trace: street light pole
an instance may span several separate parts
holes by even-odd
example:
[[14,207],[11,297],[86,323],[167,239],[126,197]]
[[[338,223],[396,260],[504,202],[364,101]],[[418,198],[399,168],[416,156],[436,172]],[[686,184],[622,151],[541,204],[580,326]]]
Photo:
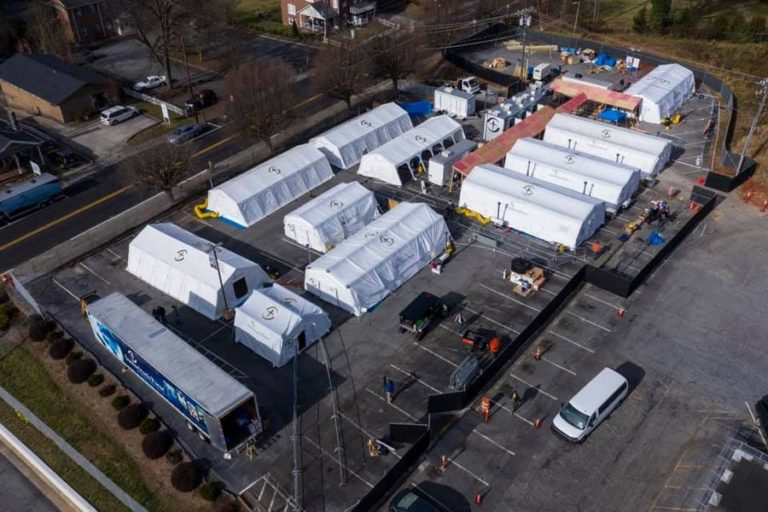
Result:
[[573,33],[575,34],[577,29],[579,15],[580,9],[580,0],[577,0],[575,3],[577,7],[576,12],[573,29]]

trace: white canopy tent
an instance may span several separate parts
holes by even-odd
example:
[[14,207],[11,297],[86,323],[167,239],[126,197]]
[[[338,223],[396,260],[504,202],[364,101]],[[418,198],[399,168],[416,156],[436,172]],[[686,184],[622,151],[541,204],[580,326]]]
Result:
[[234,324],[235,328],[235,339],[269,361],[276,367],[283,366],[295,356],[331,330],[331,319],[321,308],[297,294],[278,284],[272,286],[254,291],[242,305],[236,308]]
[[602,201],[538,179],[516,173],[495,165],[485,164],[475,167],[462,184],[459,205],[512,228],[548,242],[554,242],[573,249],[593,235],[605,221],[605,211]]
[[307,266],[305,276],[305,289],[317,296],[354,314],[359,317],[376,305],[444,251],[450,235],[444,219],[424,203],[402,203],[397,206],[339,245]]
[[429,159],[461,140],[465,138],[461,125],[446,115],[440,115],[429,119],[412,130],[403,134],[362,157],[358,173],[362,175],[372,177],[394,185],[400,186],[411,179],[415,179],[417,173],[422,172],[426,169]]
[[642,98],[639,120],[654,124],[661,124],[662,118],[671,116],[692,96],[695,90],[695,79],[692,71],[678,64],[674,63],[658,66],[628,88],[624,93]]
[[639,168],[643,178],[654,177],[664,168],[671,156],[672,143],[663,138],[645,134],[634,130],[619,127],[569,114],[557,113],[547,125],[543,139],[547,142],[623,164]]
[[220,218],[241,227],[248,227],[304,194],[332,178],[333,174],[329,163],[322,152],[305,143],[293,148],[208,191],[207,210],[219,213]]
[[259,265],[228,250],[170,223],[149,224],[130,242],[127,271],[148,284],[211,319],[220,318],[226,305],[231,309],[243,302],[252,290],[271,284],[271,279]]
[[518,140],[506,156],[504,167],[517,173],[537,178],[604,201],[606,210],[613,213],[629,202],[638,188],[640,179],[640,170],[631,167],[578,151],[570,151],[566,148],[531,138],[524,138]]
[[378,205],[373,193],[357,182],[340,183],[284,217],[284,231],[286,236],[300,244],[324,253],[371,222],[379,216]]
[[324,153],[333,167],[347,169],[359,163],[362,156],[414,127],[406,111],[394,103],[387,103],[340,125],[310,140],[310,144]]

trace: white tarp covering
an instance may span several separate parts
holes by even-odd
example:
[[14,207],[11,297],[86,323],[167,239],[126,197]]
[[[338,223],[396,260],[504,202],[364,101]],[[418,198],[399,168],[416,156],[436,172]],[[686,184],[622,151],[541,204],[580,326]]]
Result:
[[318,150],[307,144],[295,147],[208,191],[208,210],[219,213],[222,219],[242,227],[249,227],[258,221],[333,177],[333,173],[326,157]]
[[339,184],[290,213],[284,217],[284,232],[286,236],[300,244],[324,253],[361,229],[380,215],[374,193],[357,182]]
[[615,212],[624,204],[629,202],[639,186],[640,176],[639,169],[631,167],[578,151],[569,151],[566,147],[558,146],[532,138],[519,139],[506,156],[504,167],[517,173],[534,177],[604,201],[606,209],[611,212]]
[[127,271],[148,284],[211,319],[220,318],[225,306],[221,283],[223,283],[227,306],[233,308],[245,300],[250,291],[272,283],[271,279],[258,264],[170,223],[149,224],[130,242]]
[[235,341],[243,344],[277,367],[283,366],[295,356],[328,332],[331,327],[330,318],[321,308],[297,294],[278,284],[271,287],[255,290],[242,305],[235,309]]
[[639,120],[655,124],[661,124],[662,118],[671,116],[693,95],[695,88],[695,80],[692,71],[678,64],[668,64],[658,66],[624,91],[624,93],[642,98]]
[[567,148],[607,159],[612,161],[639,168],[644,178],[656,176],[664,167],[671,157],[672,143],[663,138],[645,134],[634,130],[619,127],[569,114],[557,113],[547,126],[542,140]]
[[429,159],[443,151],[447,140],[449,146],[465,138],[461,125],[446,115],[441,115],[429,119],[415,128],[401,135],[375,150],[363,156],[358,172],[361,175],[372,177],[394,185],[399,186],[415,177],[417,173],[426,169]]
[[342,169],[347,169],[359,163],[362,156],[414,127],[406,111],[394,103],[387,103],[340,125],[310,140],[310,144],[324,153],[332,166]]
[[326,301],[360,316],[376,305],[444,251],[449,238],[448,228],[443,218],[424,203],[402,203],[397,206],[339,245],[307,266],[305,276],[305,289]]
[[573,249],[594,234],[604,222],[605,210],[602,201],[538,179],[515,173],[505,168],[489,164],[483,164],[475,167],[462,184],[459,205],[491,218],[512,228],[548,242],[555,242]]

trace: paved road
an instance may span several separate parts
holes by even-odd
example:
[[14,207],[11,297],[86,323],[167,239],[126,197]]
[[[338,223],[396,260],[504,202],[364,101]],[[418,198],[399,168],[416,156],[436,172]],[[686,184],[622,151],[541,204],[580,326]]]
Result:
[[57,512],[58,510],[25,475],[18,470],[5,456],[0,455],[0,503],[2,503],[2,509],[6,512],[26,512],[30,511],[41,512]]

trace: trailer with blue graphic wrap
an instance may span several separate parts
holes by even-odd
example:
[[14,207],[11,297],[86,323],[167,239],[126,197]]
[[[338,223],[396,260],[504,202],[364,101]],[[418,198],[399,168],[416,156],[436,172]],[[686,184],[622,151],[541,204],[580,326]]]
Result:
[[42,174],[21,182],[16,183],[6,187],[0,192],[0,216],[10,220],[19,215],[33,209],[45,206],[63,197],[61,182],[53,175],[46,173]]
[[189,427],[197,431],[201,438],[209,440],[213,446],[227,453],[235,451],[264,432],[255,394],[122,294],[114,293],[86,305],[86,315],[97,341],[124,365],[140,378],[185,418]]

